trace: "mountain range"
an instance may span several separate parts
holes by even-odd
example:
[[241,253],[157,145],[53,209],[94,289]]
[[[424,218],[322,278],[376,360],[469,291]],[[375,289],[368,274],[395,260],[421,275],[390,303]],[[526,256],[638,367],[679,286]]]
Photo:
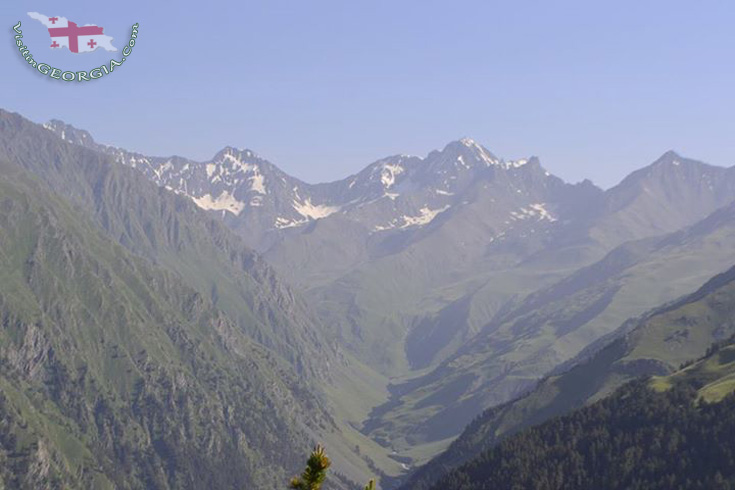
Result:
[[[549,173],[537,157],[506,161],[468,137],[421,157],[398,155],[380,159],[356,174],[332,183],[312,184],[295,179],[252,151],[226,147],[204,163],[181,157],[154,157],[95,142],[91,134],[57,120],[39,126],[11,113],[0,112],[0,160],[3,165],[3,256],[7,278],[0,296],[6,326],[2,365],[3,457],[15,463],[18,486],[31,487],[51,477],[61,485],[126,486],[112,468],[140,468],[128,486],[227,488],[231,485],[277,488],[312,443],[323,440],[333,451],[339,489],[377,474],[385,487],[428,488],[449,470],[469,461],[521,430],[598,401],[637,375],[671,373],[677,363],[692,359],[730,330],[721,323],[676,337],[680,343],[698,339],[681,357],[606,364],[600,360],[645,329],[642,324],[706,295],[715,280],[693,296],[686,296],[735,263],[735,168],[716,167],[669,152],[605,191],[587,180],[573,185]],[[118,443],[109,434],[135,426],[137,436]],[[669,337],[655,338],[651,350],[669,352]],[[235,465],[242,461],[241,470],[224,476],[218,464]],[[93,422],[99,402],[107,422]],[[207,477],[195,484],[192,467]],[[186,446],[191,437],[207,446]]]
[[372,411],[361,431],[412,462],[421,462],[449,443],[473,417],[489,406],[509,401],[532,387],[538,379],[583,351],[587,346],[613,332],[624,321],[686,293],[735,262],[731,247],[731,216],[725,208],[735,199],[735,169],[712,166],[669,152],[650,165],[631,174],[611,189],[603,190],[588,181],[570,185],[545,170],[537,157],[506,161],[468,137],[422,157],[398,155],[380,159],[356,174],[332,183],[308,184],[288,175],[252,151],[226,147],[210,161],[198,162],[178,157],[150,157],[95,143],[90,134],[53,120],[44,126],[65,140],[110,155],[123,165],[136,168],[158,185],[188,198],[218,217],[264,257],[285,280],[299,289],[341,346],[382,375],[391,378],[390,399]]
[[[3,322],[0,378],[3,384],[3,455],[15,468],[6,484],[9,488],[78,487],[111,488],[278,488],[301,463],[300,455],[319,439],[343,448],[336,460],[345,482],[371,472],[371,447],[376,446],[336,416],[339,408],[328,402],[325,387],[343,378],[359,379],[360,364],[338,347],[301,297],[279,279],[272,269],[223,224],[187,199],[160,188],[137,171],[120,165],[106,155],[64,141],[17,115],[0,111],[0,162],[2,166],[2,272],[0,295]],[[368,381],[354,383],[369,392]],[[382,467],[392,466],[386,457]]]

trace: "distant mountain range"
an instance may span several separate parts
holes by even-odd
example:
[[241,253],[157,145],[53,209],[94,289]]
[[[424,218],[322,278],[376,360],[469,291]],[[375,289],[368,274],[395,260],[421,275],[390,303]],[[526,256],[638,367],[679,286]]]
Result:
[[[226,147],[205,163],[178,157],[152,157],[96,143],[90,134],[56,120],[43,127],[61,140],[137,170],[162,189],[191,202],[225,225],[259,253],[250,259],[256,263],[262,258],[276,270],[263,273],[286,300],[263,299],[261,314],[269,318],[272,304],[287,305],[283,319],[248,327],[247,334],[288,361],[297,371],[315,380],[338,379],[328,395],[350,413],[350,426],[381,445],[370,450],[370,467],[393,474],[392,463],[408,468],[425,462],[449,445],[467,424],[490,407],[514,407],[522,400],[534,400],[538,380],[573,367],[631,328],[635,318],[685,295],[735,263],[735,168],[716,167],[669,152],[650,165],[631,174],[612,189],[604,190],[587,181],[570,185],[546,171],[536,156],[507,162],[469,138],[453,142],[423,158],[403,155],[382,158],[355,175],[332,183],[312,184],[293,178],[252,151]],[[158,262],[182,255],[167,236],[178,232],[166,215],[161,222],[146,222],[145,216],[160,214],[150,206],[132,221],[126,216],[109,220],[133,198],[113,188],[97,218],[126,247]],[[240,315],[238,294],[225,285],[237,280],[225,263],[217,280],[208,273],[209,264],[187,253],[196,268],[174,261],[176,268],[230,316]],[[521,413],[509,412],[508,433],[545,418],[526,407]],[[563,404],[547,413],[566,413],[589,400],[570,382],[574,404]],[[433,463],[416,473],[424,485],[440,475]],[[483,442],[465,454],[464,460],[495,443],[493,438],[475,436]],[[702,340],[704,344],[718,337],[710,331]],[[162,228],[168,230],[164,240],[156,236]],[[460,461],[449,451],[447,461]],[[359,387],[349,378],[357,374]]]
[[535,381],[615,330],[626,319],[686,293],[735,262],[731,217],[726,208],[735,198],[735,169],[715,167],[668,152],[654,163],[629,175],[619,185],[605,191],[587,181],[571,185],[550,174],[535,157],[507,162],[469,138],[455,141],[423,158],[401,155],[380,159],[357,174],[335,182],[313,185],[293,178],[250,150],[223,149],[209,162],[196,162],[180,157],[150,157],[95,143],[91,135],[56,120],[44,126],[64,140],[110,155],[122,164],[139,169],[158,185],[190,198],[199,206],[217,215],[293,284],[300,288],[339,343],[379,372],[396,379],[389,402],[375,409],[361,430],[411,461],[422,461],[459,433],[465,424],[487,407],[508,401],[533,386]]

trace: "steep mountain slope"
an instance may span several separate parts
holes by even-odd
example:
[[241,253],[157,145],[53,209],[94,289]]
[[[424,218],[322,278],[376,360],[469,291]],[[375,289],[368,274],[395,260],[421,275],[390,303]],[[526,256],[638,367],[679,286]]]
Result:
[[307,218],[298,213],[291,203],[298,202],[307,207],[305,203],[295,199],[298,187],[304,183],[290,177],[251,151],[227,147],[217,153],[211,161],[198,162],[182,157],[150,157],[118,148],[96,143],[89,133],[57,120],[52,120],[43,126],[65,141],[108,155],[118,162],[136,169],[158,185],[190,198],[200,207],[220,216],[235,228],[239,229],[249,245],[263,249],[267,241],[267,232],[275,227],[277,218],[298,220]]
[[259,344],[275,363],[282,359],[299,379],[297,389],[314,402],[310,408],[330,423],[321,424],[310,433],[312,438],[323,440],[339,451],[334,461],[338,471],[358,480],[379,470],[395,472],[400,466],[386,457],[386,451],[364,437],[353,427],[366,409],[346,411],[341,403],[331,403],[340,396],[328,397],[326,393],[361,393],[361,402],[368,408],[382,400],[381,388],[386,383],[340,350],[324,325],[315,320],[306,304],[285,285],[266,264],[217,219],[208,216],[188,199],[159,188],[138,172],[120,165],[101,153],[64,142],[46,130],[12,114],[0,113],[0,156],[35,175],[46,191],[58,193],[68,199],[76,212],[90,218],[108,238],[169,272],[232,320],[240,332]]
[[680,232],[621,245],[598,262],[582,269],[550,287],[532,294],[516,308],[499,317],[445,363],[428,375],[395,387],[393,399],[365,427],[380,439],[389,438],[395,447],[415,448],[419,444],[432,443],[450,436],[483,409],[512,399],[530,387],[541,377],[575,356],[590,344],[610,333],[628,318],[639,315],[659,304],[675,299],[735,262],[735,204],[717,211],[699,223]]
[[733,201],[735,194],[734,170],[713,166],[682,157],[670,150],[650,166],[632,173],[619,184],[606,193],[606,216],[598,221],[591,229],[591,235],[605,241],[626,241],[644,236],[652,236],[678,229],[697,221],[714,210]]
[[214,218],[208,218],[187,199],[180,198],[155,186],[137,172],[124,168],[99,153],[65,143],[42,128],[16,115],[0,111],[0,155],[30,171],[44,181],[48,187],[94,215],[98,223],[117,241],[130,250],[174,271],[235,320],[252,337],[283,356],[301,372],[311,375],[327,373],[326,363],[335,359],[335,346],[324,340],[322,327],[311,318],[305,305],[280,281],[266,264]]
[[[464,305],[462,315],[452,317],[453,321],[466,326],[473,325],[476,331],[496,324],[523,303],[522,310],[533,306],[523,299],[530,289],[537,292],[580,268],[597,262],[617,246],[627,242],[674,232],[703,219],[716,210],[735,201],[735,168],[726,169],[683,158],[669,151],[651,165],[631,175],[617,186],[604,193],[601,204],[595,195],[575,199],[575,205],[586,207],[588,213],[556,223],[553,237],[542,250],[532,254],[512,269],[493,272],[492,281],[449,306],[453,310],[458,303]],[[487,305],[494,305],[502,294],[498,290],[509,285],[518,294],[500,308],[494,307],[487,313]],[[613,325],[637,311],[652,307],[657,300],[639,306],[635,305],[636,297],[629,297],[635,303],[623,313],[623,318],[611,318]],[[519,282],[533,280],[531,288],[519,288]],[[588,277],[604,270],[587,269]],[[654,296],[671,299],[670,295],[659,296],[654,282]],[[637,255],[634,250],[619,252],[624,256],[628,254]],[[437,316],[437,320],[444,318],[444,310]],[[614,257],[603,267],[609,267]],[[432,328],[442,327],[434,322]]]
[[446,452],[418,470],[403,489],[429,489],[442,474],[494,446],[501,440],[523,429],[568,412],[605,397],[626,382],[638,376],[655,375],[664,376],[677,370],[682,364],[705,354],[712,343],[732,336],[735,332],[734,312],[735,308],[735,267],[710,280],[696,292],[664,307],[654,310],[635,322],[628,322],[621,327],[622,336],[597,348],[595,353],[584,353],[569,371],[548,377],[528,394],[514,401],[488,410],[470,424]]
[[377,161],[358,174],[333,183],[312,185],[293,179],[250,151],[227,148],[209,162],[195,162],[178,157],[152,158],[95,143],[89,134],[54,120],[45,126],[65,140],[111,154],[120,162],[138,169],[159,185],[191,197],[199,206],[216,211],[289,279],[305,288],[327,322],[337,328],[343,344],[377,369],[392,374],[434,366],[450,356],[492,320],[527,295],[599,259],[620,243],[674,231],[695,222],[735,199],[735,170],[710,166],[669,153],[605,193],[588,182],[572,187],[546,172],[535,158],[505,162],[469,138],[454,142],[424,158],[396,156]]
[[715,352],[693,366],[667,378],[654,380],[653,390],[647,381],[637,381],[623,387],[607,399],[509,438],[470,462],[447,475],[430,487],[437,490],[503,488],[580,489],[594,488],[629,489],[707,488],[724,490],[735,484],[735,443],[731,436],[735,428],[735,399],[732,378],[735,371],[735,350],[731,346]]
[[[358,174],[330,184],[309,185],[289,177],[249,151],[225,149],[211,161],[199,163],[180,158],[151,158],[95,143],[89,134],[54,120],[45,127],[68,141],[109,154],[120,162],[138,169],[156,183],[192,198],[201,207],[216,210],[230,227],[240,232],[247,241],[265,251],[267,259],[291,280],[307,289],[329,324],[337,326],[343,342],[366,361],[385,371],[426,366],[452,353],[474,330],[464,324],[429,354],[425,332],[411,336],[407,356],[402,345],[409,329],[415,324],[426,328],[435,313],[466,294],[488,283],[490,272],[513,265],[550,242],[549,231],[555,222],[588,215],[602,192],[588,183],[572,187],[547,173],[535,159],[504,162],[470,139],[459,140],[424,158],[393,156],[374,163]],[[509,295],[500,293],[492,303],[500,306]],[[536,278],[518,280],[531,288]],[[220,210],[212,202],[229,203]],[[575,206],[583,198],[587,206]]]
[[251,339],[202,295],[182,283],[179,278],[136,257],[104,236],[92,222],[12,165],[0,159],[0,340],[0,453],[3,488],[276,488],[299,464],[314,429],[333,423],[286,363]]
[[358,174],[333,183],[311,185],[289,177],[251,152],[227,148],[211,161],[198,163],[178,158],[150,158],[94,143],[89,135],[54,121],[46,127],[65,139],[114,156],[120,162],[139,169],[159,185],[191,198],[201,207],[208,208],[259,249],[278,270],[303,289],[334,339],[376,370],[394,378],[391,400],[373,412],[362,430],[406,458],[421,461],[444,447],[472,417],[491,405],[508,401],[532,386],[538,378],[564,363],[628,318],[682,294],[731,263],[729,227],[676,243],[657,238],[694,224],[735,199],[735,169],[713,167],[670,152],[606,192],[587,182],[571,186],[545,171],[536,158],[506,162],[469,138],[457,141],[422,158],[397,155],[377,161]]

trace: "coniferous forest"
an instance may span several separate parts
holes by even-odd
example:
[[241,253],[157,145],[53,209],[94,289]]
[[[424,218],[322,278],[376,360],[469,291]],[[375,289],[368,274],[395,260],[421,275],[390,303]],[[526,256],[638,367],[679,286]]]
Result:
[[735,489],[735,396],[731,394],[718,403],[708,403],[698,399],[696,386],[684,384],[663,392],[653,391],[644,379],[627,385],[610,397],[588,407],[533,428],[504,441],[478,458],[450,473],[431,488],[438,490],[481,490],[498,489],[517,490],[533,488],[537,490],[602,488],[609,489]]

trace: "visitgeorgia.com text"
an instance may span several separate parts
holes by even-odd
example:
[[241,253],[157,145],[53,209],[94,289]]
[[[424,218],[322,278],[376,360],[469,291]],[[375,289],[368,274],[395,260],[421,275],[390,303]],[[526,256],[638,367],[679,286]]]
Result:
[[112,60],[107,64],[92,69],[87,71],[69,71],[50,66],[49,64],[39,62],[33,58],[32,54],[22,40],[23,39],[20,20],[12,29],[16,32],[15,41],[21,55],[28,63],[32,67],[42,74],[53,79],[71,82],[75,81],[79,82],[95,80],[112,73],[117,67],[122,65],[131,54],[136,42],[139,24],[137,23],[132,26],[132,33],[129,42],[122,50],[123,57],[120,61]]

